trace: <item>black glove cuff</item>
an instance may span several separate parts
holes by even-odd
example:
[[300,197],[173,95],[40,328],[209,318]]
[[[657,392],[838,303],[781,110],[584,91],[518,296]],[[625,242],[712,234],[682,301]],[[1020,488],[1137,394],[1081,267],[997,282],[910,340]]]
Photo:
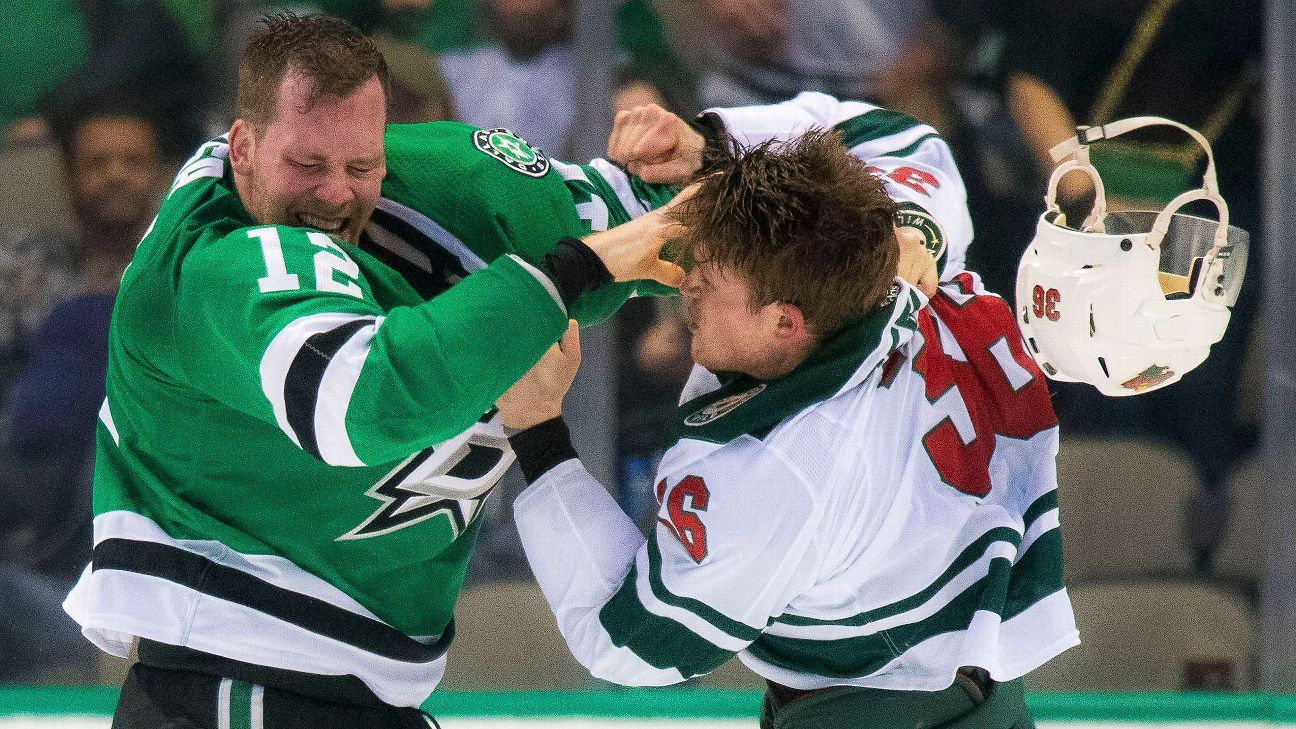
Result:
[[527,483],[532,483],[559,464],[578,455],[571,442],[570,433],[564,419],[559,416],[521,431],[510,436],[509,441]]
[[690,125],[693,129],[702,135],[704,142],[701,158],[701,167],[696,176],[704,175],[718,163],[731,160],[737,156],[737,143],[727,131],[719,115],[712,113],[703,113],[698,115]]
[[563,303],[569,310],[577,298],[586,291],[598,288],[613,281],[613,276],[598,255],[581,240],[571,237],[565,237],[559,240],[553,251],[545,256],[539,266],[553,282]]

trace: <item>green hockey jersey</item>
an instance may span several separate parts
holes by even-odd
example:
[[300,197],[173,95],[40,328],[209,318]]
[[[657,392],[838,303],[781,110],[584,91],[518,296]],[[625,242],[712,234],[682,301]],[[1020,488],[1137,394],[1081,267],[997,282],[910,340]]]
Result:
[[122,281],[111,324],[107,393],[97,434],[94,558],[65,605],[99,647],[123,657],[136,637],[276,669],[357,678],[388,704],[417,706],[438,683],[482,501],[513,459],[492,404],[558,338],[570,315],[586,323],[608,317],[633,290],[619,283],[588,293],[566,312],[551,281],[533,264],[563,236],[579,236],[626,221],[669,199],[671,190],[642,184],[602,161],[576,166],[548,159],[508,132],[443,123],[389,127],[386,142],[388,173],[377,209],[358,246],[337,241],[318,231],[255,223],[234,189],[224,138],[207,143],[183,166]]

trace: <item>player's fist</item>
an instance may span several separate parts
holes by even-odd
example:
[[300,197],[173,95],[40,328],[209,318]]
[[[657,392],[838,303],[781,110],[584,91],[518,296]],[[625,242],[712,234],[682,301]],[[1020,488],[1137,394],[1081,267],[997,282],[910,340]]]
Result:
[[897,227],[895,230],[900,252],[897,268],[897,275],[921,291],[930,298],[936,293],[939,282],[937,263],[926,246],[924,236],[919,230],[909,227]]
[[617,113],[608,144],[607,157],[647,182],[663,184],[681,184],[700,169],[705,139],[678,116],[655,104],[648,104]]
[[575,320],[569,320],[567,329],[559,342],[551,347],[531,370],[505,392],[496,402],[504,426],[511,429],[522,430],[547,421],[561,415],[563,401],[572,384],[580,363],[580,352],[579,331]]

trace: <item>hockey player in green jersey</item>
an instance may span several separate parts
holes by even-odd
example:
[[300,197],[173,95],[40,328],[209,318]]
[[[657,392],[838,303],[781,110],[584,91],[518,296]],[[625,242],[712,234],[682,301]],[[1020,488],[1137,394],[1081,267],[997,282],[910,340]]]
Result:
[[386,69],[366,37],[341,20],[286,17],[272,19],[251,41],[240,67],[237,119],[227,136],[206,144],[183,166],[123,278],[112,318],[106,397],[97,432],[94,559],[65,604],[90,640],[123,657],[138,638],[139,658],[124,686],[114,726],[282,726],[291,719],[319,727],[425,726],[417,708],[440,680],[453,630],[452,611],[476,532],[481,501],[512,459],[492,402],[559,338],[569,318],[588,321],[609,315],[644,278],[676,286],[684,272],[656,257],[670,225],[651,212],[624,226],[593,235],[665,201],[664,190],[618,177],[616,189],[593,168],[552,162],[511,133],[450,123],[385,129]]
[[[696,366],[678,412],[675,439],[656,473],[657,524],[646,540],[577,459],[561,417],[562,398],[580,361],[575,328],[497,403],[529,485],[513,508],[529,561],[574,656],[598,678],[627,685],[665,685],[709,672],[734,656],[768,681],[762,728],[889,729],[900,727],[1019,729],[1033,727],[1019,677],[1079,642],[1063,581],[1054,464],[1059,434],[1043,375],[1025,350],[1010,308],[967,271],[948,270],[931,300],[895,276],[894,173],[844,154],[836,138],[860,129],[858,106],[807,95],[770,109],[717,111],[726,126],[755,146],[741,157],[716,162],[675,216],[686,228],[680,239],[695,262],[683,287]],[[657,153],[621,155],[633,170],[684,162],[674,175],[696,170],[697,139],[677,122]],[[954,179],[912,159],[898,178],[926,190],[935,230],[958,227],[958,207],[935,201]],[[812,125],[835,128],[777,147],[772,131]],[[911,151],[912,142],[883,148]]]

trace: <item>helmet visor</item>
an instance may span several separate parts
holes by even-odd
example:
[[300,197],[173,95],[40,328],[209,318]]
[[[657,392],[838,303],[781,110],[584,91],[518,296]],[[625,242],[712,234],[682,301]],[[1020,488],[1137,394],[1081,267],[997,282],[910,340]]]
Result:
[[[1181,213],[1172,215],[1167,233],[1161,243],[1159,269],[1163,289],[1169,298],[1183,298],[1195,294],[1198,286],[1209,286],[1209,297],[1232,308],[1241,290],[1249,253],[1249,233],[1235,226],[1228,225],[1226,243],[1217,256],[1217,261],[1222,264],[1222,271],[1204,281],[1203,260],[1214,244],[1214,237],[1221,224],[1217,221]],[[1106,232],[1113,235],[1144,234],[1150,231],[1157,217],[1156,212],[1131,211],[1109,213],[1105,221]]]

